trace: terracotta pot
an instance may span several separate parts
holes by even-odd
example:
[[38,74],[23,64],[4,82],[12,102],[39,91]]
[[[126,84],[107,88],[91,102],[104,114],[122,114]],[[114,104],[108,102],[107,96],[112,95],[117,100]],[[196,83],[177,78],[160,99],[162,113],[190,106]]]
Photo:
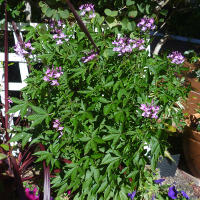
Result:
[[187,126],[184,131],[183,144],[184,158],[185,156],[186,163],[193,176],[200,178],[200,132],[195,131],[191,128]]

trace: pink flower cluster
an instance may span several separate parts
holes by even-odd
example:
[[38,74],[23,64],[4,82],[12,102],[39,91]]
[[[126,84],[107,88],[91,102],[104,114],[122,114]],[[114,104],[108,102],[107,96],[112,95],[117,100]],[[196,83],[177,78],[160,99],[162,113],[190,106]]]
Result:
[[44,81],[52,83],[50,84],[52,85],[59,85],[58,80],[63,73],[61,70],[63,69],[60,67],[56,67],[56,68],[55,70],[52,66],[52,69],[50,69],[48,68],[45,74],[46,74],[43,78]]
[[62,32],[63,27],[64,29],[64,24],[61,20],[55,21],[56,20],[51,20],[50,23],[50,27],[52,32],[54,33],[53,38],[55,41],[56,39],[56,44],[58,45],[63,44],[64,41],[68,42],[69,41],[69,37],[67,35],[66,36],[64,32]]
[[85,57],[82,57],[83,64],[84,63],[86,63],[94,59],[95,59],[98,54],[96,53],[89,53],[91,54]]
[[57,118],[53,123],[53,128],[55,128],[58,132],[59,130],[60,134],[59,138],[62,137],[63,133],[62,130],[65,128],[59,124],[61,123],[60,122]]
[[184,57],[180,52],[176,51],[173,52],[166,57],[171,59],[171,63],[177,64],[181,64],[185,61]]
[[138,28],[139,26],[143,32],[150,30],[154,30],[156,27],[154,24],[154,19],[152,18],[145,17],[141,19],[141,21],[137,24]]
[[86,13],[89,13],[89,17],[90,19],[95,17],[96,15],[95,14],[94,5],[92,4],[84,4],[79,7],[79,8],[82,12],[80,14],[81,16],[85,16]]
[[27,43],[20,44],[19,42],[15,45],[14,49],[16,53],[17,54],[22,57],[24,57],[29,54],[30,54],[33,49],[34,51],[34,49],[31,44],[29,40]]
[[62,31],[63,27],[64,29],[64,25],[63,21],[59,20],[58,21],[54,20],[51,19],[50,21],[50,25],[49,23],[52,32],[57,33],[63,32]]
[[12,104],[13,102],[11,99],[10,95],[8,98],[8,103]]
[[132,53],[133,49],[143,50],[145,49],[144,45],[144,41],[145,40],[141,39],[136,40],[125,37],[119,37],[113,42],[111,43],[116,46],[113,49],[113,51],[118,52],[118,56],[120,56],[126,53]]
[[57,46],[58,45],[63,44],[64,41],[68,42],[69,41],[69,37],[62,32],[60,33],[58,33],[53,35],[53,39],[57,40],[56,41]]
[[142,114],[143,117],[150,118],[150,117],[153,118],[157,119],[158,118],[157,114],[160,108],[158,107],[160,106],[157,106],[153,105],[153,100],[152,102],[149,106],[149,104],[141,104],[140,109],[144,111]]
[[39,200],[39,195],[36,195],[37,191],[37,190],[36,186],[33,190],[32,192],[29,188],[27,188],[25,189],[25,193],[28,200]]

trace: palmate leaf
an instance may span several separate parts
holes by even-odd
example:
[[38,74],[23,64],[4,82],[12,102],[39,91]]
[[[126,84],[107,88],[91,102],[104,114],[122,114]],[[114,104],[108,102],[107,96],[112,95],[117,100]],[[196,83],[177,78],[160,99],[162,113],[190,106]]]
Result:
[[[46,119],[47,119],[49,115],[48,116],[48,112],[40,107],[34,106],[35,105],[30,105],[30,106],[37,114],[30,115],[28,116],[28,120],[33,121],[33,124],[32,122],[31,127],[34,127],[40,124]],[[48,121],[50,120],[46,120],[46,121],[48,125]]]
[[29,133],[25,132],[21,132],[16,134],[8,141],[11,142],[17,142],[21,140],[23,139],[21,138],[23,138]]
[[47,114],[47,111],[46,111],[40,107],[34,106],[35,105],[30,105],[30,106],[33,110],[34,111],[38,114],[44,115]]
[[18,111],[20,111],[20,114],[22,118],[26,115],[29,105],[30,104],[26,101],[21,100],[16,98],[12,98],[12,101],[17,104],[19,105],[16,105],[9,109],[8,114],[15,113]]

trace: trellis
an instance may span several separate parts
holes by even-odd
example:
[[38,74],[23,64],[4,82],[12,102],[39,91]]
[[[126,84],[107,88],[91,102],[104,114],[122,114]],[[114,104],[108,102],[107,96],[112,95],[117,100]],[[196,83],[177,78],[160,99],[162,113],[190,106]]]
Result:
[[[16,76],[19,76],[21,80],[21,82],[9,82],[8,85],[8,90],[10,91],[14,91],[18,93],[22,88],[26,86],[25,80],[26,78],[29,74],[28,67],[25,59],[21,57],[14,53],[10,53],[9,51],[8,56],[8,62],[14,62],[18,63],[19,69],[19,74],[17,74],[18,70],[16,69],[14,69],[14,73],[16,73]],[[1,102],[4,106],[5,104],[5,91],[4,74],[4,70],[3,63],[5,60],[5,54],[4,52],[0,52],[0,81],[1,87],[0,94]],[[11,31],[14,39],[14,43],[17,44],[18,42],[17,37],[13,29],[13,27],[11,23],[8,23],[8,31]],[[23,31],[22,27],[29,24],[22,23],[18,23],[17,25],[17,29],[18,27],[20,37],[23,38],[23,34],[24,30]],[[13,125],[13,117],[19,117],[19,112],[15,112],[10,118],[9,121],[9,125]],[[5,117],[5,108],[3,105],[1,110],[3,117]],[[5,31],[4,26],[0,26],[0,31]],[[30,24],[34,26],[36,24]],[[14,67],[12,66],[11,66],[9,67]]]

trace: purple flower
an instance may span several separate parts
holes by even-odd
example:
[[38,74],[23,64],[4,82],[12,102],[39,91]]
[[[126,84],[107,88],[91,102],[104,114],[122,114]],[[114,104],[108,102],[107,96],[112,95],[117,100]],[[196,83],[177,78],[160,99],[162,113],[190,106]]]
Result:
[[8,98],[8,103],[12,104],[13,102],[10,98],[9,96]]
[[81,9],[81,11],[80,15],[83,16],[85,16],[86,13],[90,13],[89,17],[90,19],[95,17],[96,16],[94,12],[95,12],[94,7],[94,5],[92,4],[84,4],[80,6],[79,9],[80,11]]
[[62,26],[62,22],[63,21],[59,20],[58,19],[57,24],[60,28]]
[[66,36],[62,31],[59,36],[59,38],[65,38]]
[[56,43],[58,45],[63,44],[62,40],[59,39]]
[[154,105],[153,99],[150,105],[148,104],[141,104],[140,109],[144,111],[142,114],[143,117],[147,118],[149,117],[157,119],[158,117],[157,115],[159,110],[159,106],[154,106],[153,103]]
[[183,191],[181,191],[182,196],[187,199],[189,199],[189,196]]
[[91,19],[95,17],[96,15],[97,14],[93,13],[89,15],[89,19]]
[[133,193],[128,193],[128,197],[132,200],[133,200],[136,194],[136,191],[131,192]]
[[182,64],[185,60],[183,56],[180,52],[176,51],[173,52],[166,57],[171,59],[171,63],[178,64]]
[[46,76],[44,76],[43,79],[44,81],[49,82],[51,80]]
[[57,67],[56,69],[52,68],[52,69],[47,68],[47,71],[44,73],[46,74],[43,78],[44,81],[52,83],[50,84],[52,85],[59,85],[58,80],[61,76],[63,73],[61,70],[63,69],[60,67],[59,68]]
[[154,180],[154,183],[159,184],[160,184],[164,181],[166,180],[164,179],[157,179],[159,180]]
[[120,56],[126,53],[132,53],[133,49],[138,48],[136,49],[141,50],[145,49],[144,45],[143,47],[144,41],[143,39],[134,40],[126,37],[122,37],[118,36],[118,38],[113,42],[111,43],[116,46],[113,49],[113,51],[118,52],[118,56]]
[[58,129],[60,131],[61,131],[65,128],[60,126],[59,126]]
[[33,50],[34,50],[34,49],[31,44],[30,42],[20,44],[19,42],[15,45],[14,49],[16,53],[17,54],[22,57],[23,57],[23,58]]
[[140,27],[143,32],[150,30],[154,30],[156,27],[154,24],[154,19],[152,18],[144,17],[144,19],[143,17],[137,25],[139,27]]
[[58,119],[56,119],[53,123],[53,128],[54,128],[58,129],[60,125],[60,123]]
[[60,132],[60,136],[58,138],[62,137],[63,134],[65,134],[61,131],[65,128],[62,126],[60,126],[60,122],[57,118],[54,122],[53,120],[53,128],[54,128],[58,131]]
[[52,80],[51,83],[52,86],[57,85],[58,87],[59,84],[57,80]]
[[53,39],[57,39],[58,37],[57,33],[56,35],[55,33],[53,36]]
[[154,193],[152,196],[152,200],[155,200],[156,196]]
[[86,63],[96,58],[98,54],[96,53],[91,53],[89,56],[83,57],[82,58],[83,63]]
[[60,130],[60,134],[58,138],[61,138],[62,137],[64,133],[61,131]]
[[168,194],[168,196],[172,199],[177,199],[177,196],[178,192],[175,188],[175,186],[171,186],[173,187],[169,187]]
[[26,42],[28,43],[25,43],[25,48],[32,48],[32,46],[30,42]]

